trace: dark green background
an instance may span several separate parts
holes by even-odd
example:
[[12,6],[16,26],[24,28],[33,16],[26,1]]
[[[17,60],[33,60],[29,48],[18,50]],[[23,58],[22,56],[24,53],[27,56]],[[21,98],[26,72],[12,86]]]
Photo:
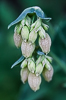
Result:
[[[0,100],[66,100],[66,0],[2,0],[2,1],[0,0]],[[25,86],[20,80],[20,65],[12,69],[10,69],[11,65],[21,56],[21,50],[16,48],[14,44],[13,37],[14,26],[13,26],[8,30],[7,28],[10,23],[17,18],[22,11],[26,8],[33,6],[37,6],[41,7],[47,16],[52,18],[52,20],[48,23],[50,27],[48,33],[50,34],[52,41],[51,51],[50,54],[53,58],[53,62],[52,64],[54,69],[54,73],[53,80],[49,83],[47,83],[42,77],[42,81],[41,85],[40,90],[34,93],[30,88],[26,82]]]

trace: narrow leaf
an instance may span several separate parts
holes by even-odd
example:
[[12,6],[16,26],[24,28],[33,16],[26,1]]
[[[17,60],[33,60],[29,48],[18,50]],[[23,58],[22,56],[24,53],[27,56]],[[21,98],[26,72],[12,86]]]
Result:
[[39,55],[45,55],[43,52],[39,51],[36,53]]
[[23,62],[21,61],[25,58],[22,56],[10,67],[13,68],[14,67],[21,62]]
[[33,7],[26,8],[21,14],[20,14],[18,18],[8,25],[8,29],[13,25],[17,23],[23,19],[24,19],[27,14],[32,13],[36,13],[36,15],[42,19],[51,20],[51,18],[45,18],[45,15],[41,8],[37,6]]

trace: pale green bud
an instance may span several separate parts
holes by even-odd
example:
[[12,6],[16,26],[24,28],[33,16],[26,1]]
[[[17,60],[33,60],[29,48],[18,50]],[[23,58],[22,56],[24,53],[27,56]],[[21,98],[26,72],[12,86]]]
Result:
[[21,80],[24,84],[26,82],[28,78],[29,72],[28,68],[26,67],[27,68],[22,68],[20,72]]
[[35,65],[34,61],[30,58],[28,60],[28,68],[30,72],[34,73],[35,69]]
[[30,31],[34,30],[33,29],[37,32],[39,27],[41,26],[41,19],[40,18],[36,20],[31,26],[31,30]]
[[36,66],[43,61],[44,57],[45,56],[39,56],[37,60],[36,61]]
[[27,65],[27,59],[25,59],[21,64],[21,68],[25,68]]
[[29,28],[30,29],[31,22],[31,18],[28,16],[26,16],[26,24]]
[[33,43],[36,41],[37,37],[37,33],[33,30],[32,30],[29,35],[29,40],[32,44]]
[[36,67],[36,72],[35,70],[36,76],[37,76],[41,74],[43,70],[43,66],[40,62]]
[[46,33],[42,26],[40,26],[39,29],[39,35],[42,39],[45,38],[46,38]]
[[53,74],[54,70],[53,72],[53,67],[51,65],[51,70],[49,70],[45,68],[44,69],[42,73],[43,76],[46,81],[49,82],[52,80]]
[[21,33],[22,25],[23,24],[18,23],[15,28],[14,33],[20,34]]
[[26,24],[26,17],[21,21],[22,27]]
[[51,70],[51,65],[47,59],[45,59],[45,67],[49,70]]
[[41,82],[41,76],[37,76],[33,73],[29,73],[28,78],[28,83],[31,89],[36,92],[38,90],[39,90]]
[[45,55],[46,59],[50,62],[52,62],[52,57]]
[[29,30],[27,26],[24,26],[22,29],[21,33],[23,40],[28,40],[29,36]]
[[45,61],[45,57],[42,62],[43,67],[44,67],[46,62]]
[[48,30],[49,26],[43,23],[42,24],[43,28],[47,31]]

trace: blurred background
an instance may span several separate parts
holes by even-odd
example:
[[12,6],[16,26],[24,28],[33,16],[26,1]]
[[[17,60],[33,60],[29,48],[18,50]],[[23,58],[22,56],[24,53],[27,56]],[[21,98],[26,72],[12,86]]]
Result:
[[[66,100],[66,0],[0,0],[0,100]],[[11,65],[20,57],[21,57],[21,50],[16,48],[14,44],[13,37],[14,30],[14,26],[13,26],[8,30],[7,28],[10,23],[17,18],[22,11],[26,8],[33,6],[39,6],[44,11],[47,16],[52,18],[52,20],[48,23],[47,23],[49,26],[50,27],[48,33],[50,34],[52,41],[51,51],[50,54],[53,58],[53,62],[52,65],[54,69],[54,73],[53,80],[49,83],[47,83],[42,77],[42,81],[41,86],[39,91],[35,92],[32,91],[28,85],[28,83],[25,84],[25,85],[21,82],[20,77],[20,65],[17,65],[15,68],[11,69]]]

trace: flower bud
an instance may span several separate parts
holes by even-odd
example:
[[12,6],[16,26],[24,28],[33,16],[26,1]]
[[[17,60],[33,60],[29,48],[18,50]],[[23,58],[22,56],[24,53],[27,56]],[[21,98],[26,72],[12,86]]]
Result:
[[43,23],[42,24],[43,28],[47,31],[48,30],[49,26]]
[[26,24],[29,28],[30,29],[31,22],[31,18],[28,16],[26,16]]
[[23,68],[27,66],[27,59],[25,59],[21,64],[21,68]]
[[43,67],[41,63],[39,63],[36,67],[36,73],[35,71],[37,77],[39,75],[42,73],[43,69]]
[[39,28],[39,35],[42,39],[46,38],[46,34],[45,31],[41,25]]
[[52,62],[52,57],[45,55],[46,59],[50,62]]
[[37,37],[37,32],[36,34],[35,30],[32,30],[29,35],[29,40],[32,44],[33,43],[36,41]]
[[34,29],[37,33],[38,28],[41,26],[41,19],[40,18],[36,20],[31,26],[30,32],[31,31]]
[[42,74],[44,78],[47,82],[50,82],[52,80],[53,72],[53,67],[51,67],[51,70],[49,70],[45,68],[44,69]]
[[28,57],[32,56],[32,54],[35,48],[35,44],[30,44],[30,42],[25,42],[23,41],[21,46],[21,50],[24,57],[28,58]]
[[37,60],[36,61],[36,66],[40,63],[41,63],[44,58],[44,56],[39,56]]
[[45,67],[49,70],[51,70],[51,65],[47,59],[45,59]]
[[22,29],[21,33],[23,40],[28,40],[29,36],[29,30],[27,26],[24,26]]
[[46,33],[46,38],[42,39],[43,38],[39,38],[39,45],[43,52],[45,53],[49,53],[50,52],[51,40],[50,36]]
[[24,19],[23,18],[21,22],[22,26],[23,27],[26,23],[26,17]]
[[23,24],[18,23],[20,24],[17,24],[14,30],[14,33],[20,34],[21,33],[22,25]]
[[23,67],[20,72],[21,80],[24,84],[26,81],[27,81],[29,72],[28,68],[27,67],[23,69]]
[[17,48],[21,46],[22,40],[22,38],[20,34],[14,33],[14,42]]
[[28,68],[30,72],[34,73],[35,69],[35,65],[34,61],[30,58],[28,60]]
[[28,83],[30,87],[33,91],[37,91],[40,87],[41,81],[41,76],[36,76],[35,74],[31,73],[29,73],[28,78]]

